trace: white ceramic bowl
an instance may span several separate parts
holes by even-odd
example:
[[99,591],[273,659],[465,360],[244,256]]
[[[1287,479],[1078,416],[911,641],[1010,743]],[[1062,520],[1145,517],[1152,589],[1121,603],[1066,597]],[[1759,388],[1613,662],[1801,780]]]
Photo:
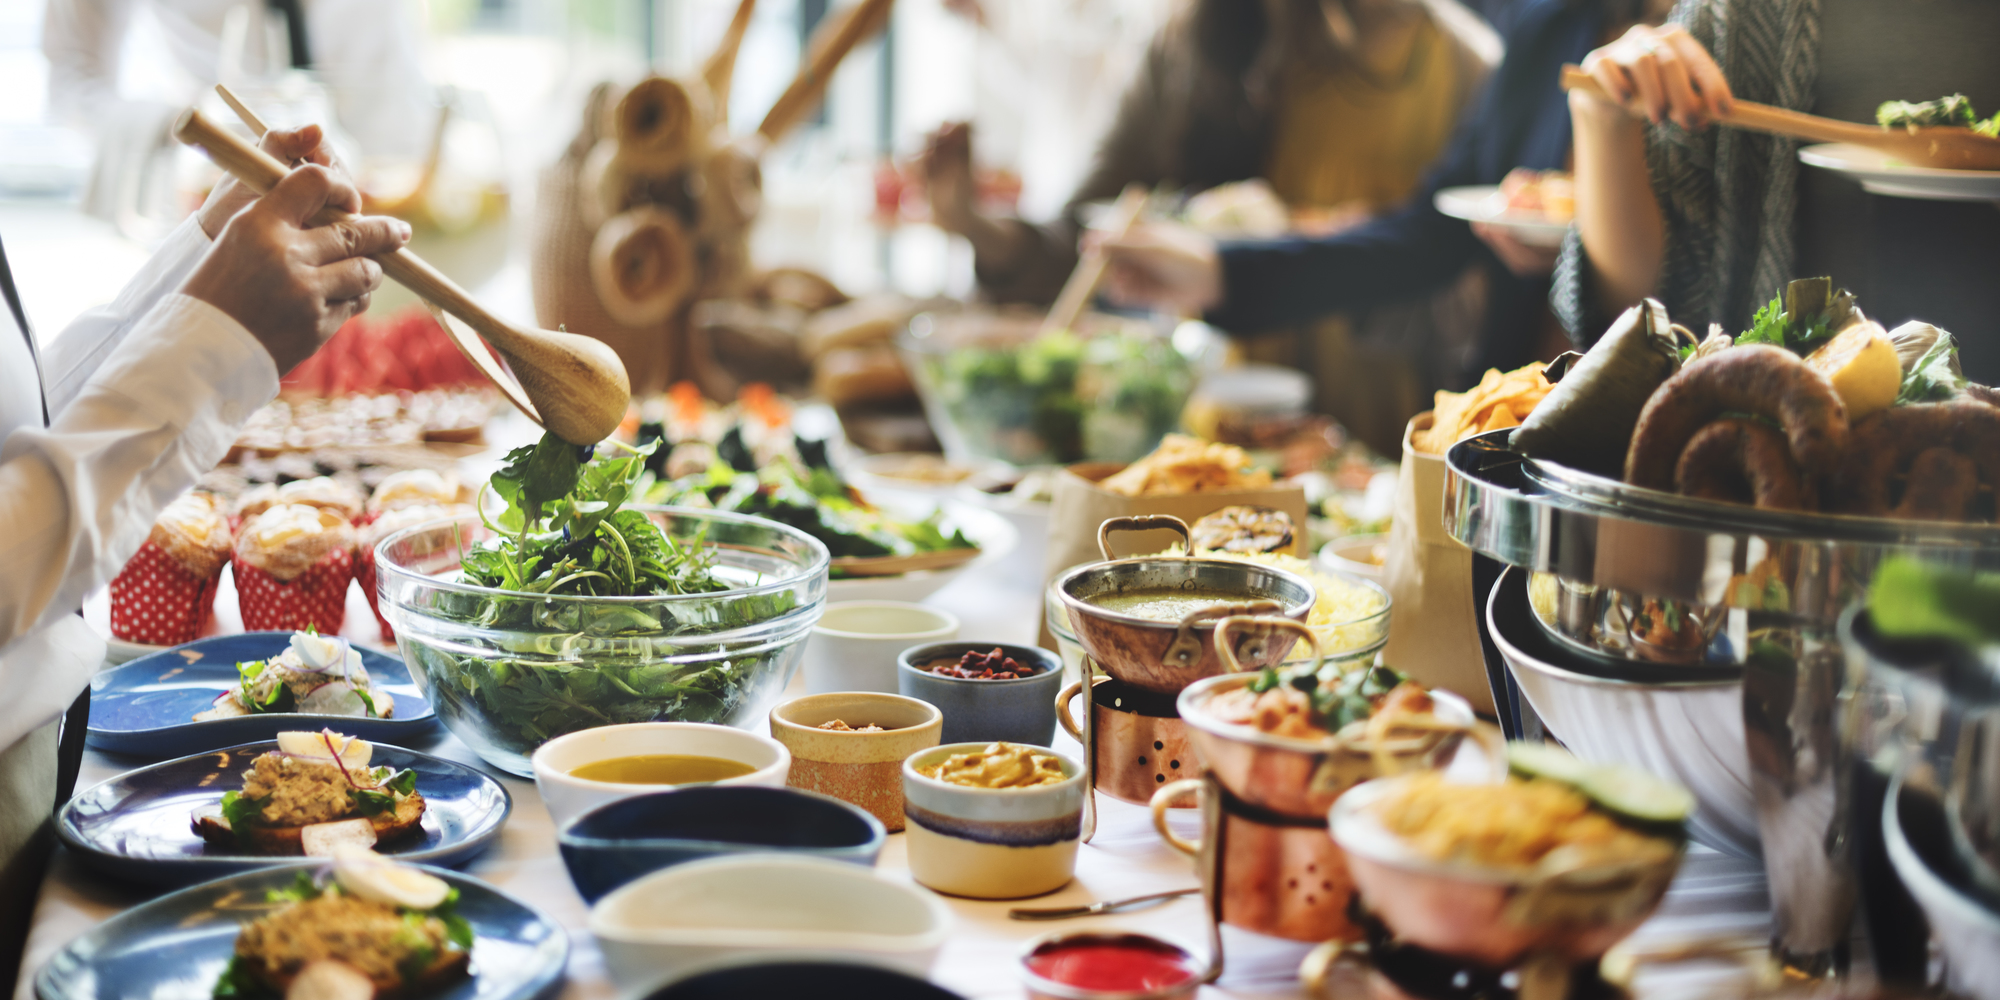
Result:
[[769,961],[823,958],[879,965],[925,977],[951,928],[952,916],[945,904],[928,890],[848,863],[765,854],[712,859],[679,865],[635,880],[602,899],[592,908],[587,922],[613,978],[627,995],[643,996],[651,986],[677,977],[691,967],[741,956]]
[[991,745],[985,742],[946,744],[913,754],[902,763],[908,864],[912,877],[921,884],[952,895],[981,899],[1011,899],[1047,894],[1069,883],[1074,877],[1084,798],[1089,792],[1080,762],[1044,747],[1029,747],[1036,754],[1056,757],[1066,778],[1054,784],[1025,788],[1000,789],[957,785],[924,775],[920,769],[938,765],[952,755],[980,751]]
[[[980,546],[981,553],[972,560],[950,568],[913,572],[890,576],[832,579],[828,581],[827,600],[832,603],[862,600],[922,601],[962,574],[986,575],[996,572],[997,564],[1008,558],[1019,541],[1020,534],[1007,519],[996,513],[956,501],[947,501],[942,505],[948,523],[963,530],[967,538]],[[880,506],[919,518],[925,516],[927,509],[886,502]]]
[[674,786],[602,782],[575,777],[570,771],[589,763],[621,757],[654,754],[678,754],[717,757],[743,762],[756,768],[751,773],[718,781],[712,784],[785,787],[792,760],[787,748],[771,738],[729,727],[704,723],[650,722],[601,727],[572,733],[547,741],[531,757],[537,787],[558,830],[576,816],[610,802]]
[[1333,574],[1350,576],[1385,584],[1386,568],[1384,563],[1369,561],[1374,555],[1386,553],[1387,533],[1368,533],[1344,536],[1330,541],[1318,551],[1318,561],[1323,569]]
[[897,655],[911,647],[956,639],[960,626],[959,618],[945,611],[906,601],[871,600],[830,603],[807,640],[804,656],[805,687],[808,693],[860,692],[899,693]]
[[1699,807],[1687,825],[1692,839],[1738,858],[1761,857],[1761,841],[1745,740],[1741,680],[1645,684],[1590,675],[1531,654],[1523,648],[1538,627],[1520,600],[1517,614],[1504,611],[1506,588],[1521,588],[1519,568],[1506,570],[1489,596],[1486,613],[1489,631],[1513,678],[1548,732],[1584,761],[1628,764],[1680,783],[1694,793]]
[[[1038,498],[1010,493],[991,493],[982,488],[992,481],[975,475],[973,480],[960,485],[955,497],[962,502],[999,516],[1015,529],[1018,540],[1010,556],[992,568],[996,573],[1033,579],[1046,577],[1047,543],[1052,503],[1044,490],[1034,490],[1042,495]],[[1055,469],[1030,471],[1031,476],[1050,478]]]

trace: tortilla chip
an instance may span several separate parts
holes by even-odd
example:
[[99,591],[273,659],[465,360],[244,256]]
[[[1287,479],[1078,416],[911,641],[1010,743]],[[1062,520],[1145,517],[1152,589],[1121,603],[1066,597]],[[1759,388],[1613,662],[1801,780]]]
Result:
[[1430,429],[1412,434],[1412,446],[1422,453],[1440,454],[1465,437],[1492,430],[1518,426],[1553,388],[1543,374],[1544,364],[1536,362],[1505,374],[1496,369],[1486,370],[1478,385],[1463,393],[1437,392],[1433,424]]

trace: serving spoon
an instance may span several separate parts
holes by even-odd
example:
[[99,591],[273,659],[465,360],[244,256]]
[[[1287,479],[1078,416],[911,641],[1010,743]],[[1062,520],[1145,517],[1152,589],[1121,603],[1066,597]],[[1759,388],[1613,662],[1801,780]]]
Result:
[[[1960,126],[1888,127],[1842,121],[1743,100],[1732,100],[1732,109],[1715,120],[1719,124],[1750,131],[1819,142],[1842,143],[1875,149],[1914,166],[1958,170],[2000,170],[2000,138],[1989,137]],[[1612,99],[1587,72],[1572,64],[1563,67],[1561,84],[1564,90],[1582,91],[1607,100]],[[1645,116],[1644,107],[1635,100],[1622,105],[1635,116]]]
[[[620,359],[605,343],[582,335],[519,327],[505,322],[485,309],[454,282],[406,248],[374,256],[384,273],[423,297],[435,314],[442,310],[463,323],[438,318],[460,350],[524,414],[562,439],[576,445],[594,445],[611,435],[623,419],[630,402],[629,378]],[[291,169],[191,107],[174,123],[173,135],[185,144],[201,149],[218,165],[261,196],[275,186]],[[352,218],[352,214],[329,206],[311,220],[316,226]],[[520,380],[499,365],[486,347],[487,342],[504,357]],[[256,129],[254,114],[245,121]]]
[[1015,907],[1007,912],[1011,920],[1055,920],[1083,916],[1097,915],[1126,909],[1151,903],[1157,903],[1199,893],[1200,887],[1191,887],[1116,900],[1102,901],[1091,904],[1059,907]]

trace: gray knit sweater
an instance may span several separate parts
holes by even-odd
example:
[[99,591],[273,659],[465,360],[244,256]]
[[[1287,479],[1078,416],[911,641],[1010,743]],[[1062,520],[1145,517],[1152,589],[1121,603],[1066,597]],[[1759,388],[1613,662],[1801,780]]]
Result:
[[[1657,293],[1675,321],[1699,332],[1713,321],[1730,330],[1746,329],[1755,311],[1793,276],[1798,141],[1718,127],[1691,134],[1670,122],[1648,128],[1647,150],[1651,182],[1665,220],[1666,252]],[[1680,0],[1669,19],[1684,25],[1715,57],[1737,98],[1803,111],[1811,109],[1818,74],[1820,0]],[[1612,319],[1592,288],[1576,229],[1572,228],[1562,248],[1551,288],[1551,305],[1575,342],[1592,344]]]

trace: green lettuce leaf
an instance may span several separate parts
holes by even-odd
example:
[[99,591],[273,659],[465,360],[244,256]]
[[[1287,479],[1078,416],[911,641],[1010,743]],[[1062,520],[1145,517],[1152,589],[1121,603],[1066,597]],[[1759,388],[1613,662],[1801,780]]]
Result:
[[1940,331],[1938,339],[1903,376],[1894,405],[1901,405],[1942,400],[1954,396],[1967,384],[1967,380],[1954,370],[1957,351],[1954,340],[1948,332]]

